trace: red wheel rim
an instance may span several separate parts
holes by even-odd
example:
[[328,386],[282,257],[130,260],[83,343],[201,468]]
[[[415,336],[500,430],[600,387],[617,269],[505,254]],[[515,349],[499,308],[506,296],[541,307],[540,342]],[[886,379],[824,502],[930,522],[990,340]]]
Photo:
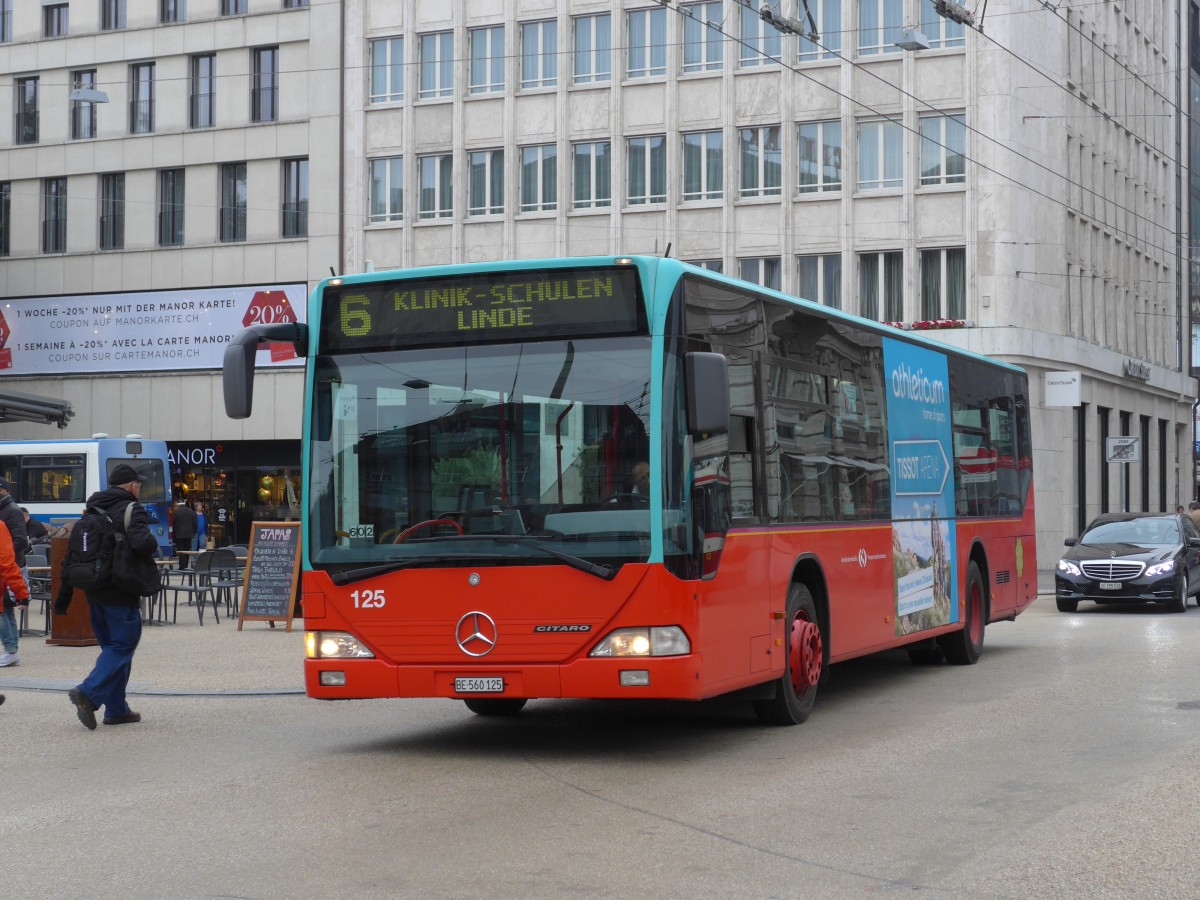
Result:
[[969,629],[970,638],[973,645],[978,646],[982,638],[983,627],[982,616],[982,592],[978,581],[971,581],[968,597],[968,614],[970,618]]
[[809,689],[816,686],[820,677],[822,666],[823,648],[821,634],[818,626],[806,618],[802,611],[793,620],[789,637],[789,662],[790,676],[793,689],[797,694],[802,694]]

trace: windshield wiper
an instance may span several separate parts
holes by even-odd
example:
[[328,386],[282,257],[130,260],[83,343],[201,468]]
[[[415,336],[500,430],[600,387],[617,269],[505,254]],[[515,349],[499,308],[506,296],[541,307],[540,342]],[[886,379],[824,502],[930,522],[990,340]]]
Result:
[[583,558],[567,553],[554,547],[525,535],[470,534],[442,536],[438,540],[462,541],[477,540],[486,540],[503,543],[512,543],[530,547],[561,561],[578,570],[610,582],[616,577],[617,568],[611,565],[600,565]]
[[[413,557],[393,560],[387,563],[332,573],[330,577],[334,584],[339,586],[354,581],[389,573],[407,568],[440,563],[448,559],[463,558],[440,555]],[[492,555],[487,557],[472,556],[471,559],[499,559],[504,557]]]

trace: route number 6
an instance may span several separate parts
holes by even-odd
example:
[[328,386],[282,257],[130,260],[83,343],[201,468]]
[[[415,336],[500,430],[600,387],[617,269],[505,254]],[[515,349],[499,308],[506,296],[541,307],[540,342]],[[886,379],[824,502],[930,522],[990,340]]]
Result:
[[375,608],[383,608],[386,602],[385,591],[381,589],[377,590],[364,590],[351,592],[355,608],[362,608],[366,609]]

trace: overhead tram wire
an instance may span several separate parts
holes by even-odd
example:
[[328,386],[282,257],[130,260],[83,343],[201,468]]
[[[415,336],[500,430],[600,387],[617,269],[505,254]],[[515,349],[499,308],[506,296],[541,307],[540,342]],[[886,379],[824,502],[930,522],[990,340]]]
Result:
[[[952,152],[958,152],[941,142],[927,137],[901,120],[816,79],[778,57],[770,56],[748,42],[720,28],[710,25],[730,42],[747,48],[787,70],[806,79],[829,93],[842,98],[882,119],[890,122],[930,143]],[[991,136],[975,130],[979,134],[1004,149],[1063,179],[1069,185],[1100,199],[1104,203],[1165,231],[1165,227],[1075,181],[1007,146]],[[1061,200],[1031,186],[1016,177],[1002,172],[962,152],[964,159],[1010,183],[1075,214],[1083,215],[1082,211]],[[1105,220],[1098,220],[1093,216],[1086,216],[1115,234],[1124,235],[1127,243],[1133,246],[1142,245],[1159,251],[1174,261],[1182,257],[1177,250],[1162,246]],[[657,0],[660,4],[682,16],[688,16],[687,12],[671,4],[670,0]],[[902,88],[880,78],[885,84],[902,93]],[[863,66],[838,54],[840,58],[856,67]],[[742,0],[735,0],[735,4],[754,11]]]

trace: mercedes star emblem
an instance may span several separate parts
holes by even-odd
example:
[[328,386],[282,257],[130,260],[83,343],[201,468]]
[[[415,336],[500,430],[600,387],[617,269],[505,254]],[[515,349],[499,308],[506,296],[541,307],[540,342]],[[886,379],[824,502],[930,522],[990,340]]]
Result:
[[493,619],[484,612],[472,611],[462,616],[456,625],[456,642],[461,650],[468,655],[475,657],[481,657],[489,653],[495,646],[498,636],[497,628]]

